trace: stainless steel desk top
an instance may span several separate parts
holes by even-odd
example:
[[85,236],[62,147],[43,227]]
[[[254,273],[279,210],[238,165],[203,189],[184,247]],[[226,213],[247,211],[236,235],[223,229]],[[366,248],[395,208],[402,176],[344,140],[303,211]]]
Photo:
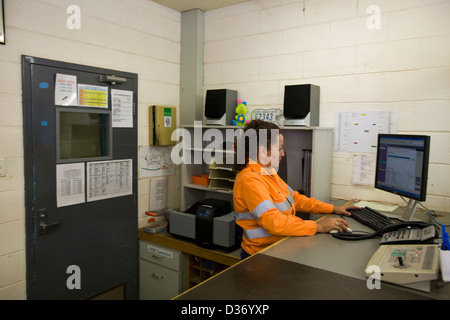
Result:
[[[352,241],[339,240],[335,238],[330,234],[315,234],[317,235],[306,237],[292,237],[285,240],[265,251],[264,254],[274,257],[294,262],[325,270],[360,279],[366,279],[364,271],[368,261],[379,246],[379,237],[364,240]],[[371,229],[348,217],[347,221],[353,231],[364,231],[373,232]]]

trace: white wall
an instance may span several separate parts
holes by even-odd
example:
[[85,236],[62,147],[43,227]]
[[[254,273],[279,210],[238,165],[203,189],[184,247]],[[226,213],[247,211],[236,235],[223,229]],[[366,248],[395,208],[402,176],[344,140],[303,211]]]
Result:
[[[87,65],[121,70],[138,74],[139,138],[139,145],[145,146],[149,145],[148,128],[148,106],[154,104],[179,106],[180,38],[181,14],[175,11],[146,0],[7,0],[5,4],[7,45],[0,47],[0,157],[5,157],[7,161],[7,176],[0,179],[0,299],[26,299],[26,291],[24,177],[21,68],[21,54]],[[149,179],[140,179],[139,184],[139,225],[145,224],[145,213],[149,205]],[[69,30],[66,26],[66,20],[71,16],[65,12],[70,5],[78,5],[81,9],[81,30]],[[178,195],[178,183],[174,176],[169,182],[171,195]]]
[[[205,89],[220,87],[235,89],[252,106],[281,106],[285,84],[314,83],[322,86],[321,126],[335,127],[335,112],[351,110],[398,110],[400,132],[418,132],[432,135],[432,153],[427,206],[450,212],[450,120],[450,18],[450,0],[253,0],[245,3],[207,12],[205,30]],[[148,146],[148,106],[152,104],[179,106],[180,38],[181,14],[146,0],[6,0],[7,46],[0,46],[0,156],[7,159],[7,177],[0,179],[0,299],[26,299],[25,268],[25,228],[22,119],[21,54],[137,73],[139,77],[139,145]],[[351,185],[352,153],[333,153],[333,196],[377,200],[386,198],[373,189]],[[366,27],[366,7],[375,3],[381,7],[381,30],[369,31]],[[139,224],[145,223],[144,211],[149,207],[149,179],[139,180]],[[82,8],[81,30],[66,29],[67,7],[74,4]],[[172,178],[169,182],[171,196],[178,194],[178,182]],[[398,198],[387,198],[391,203]]]
[[[244,3],[207,12],[205,16],[205,89],[225,88],[238,90],[240,99],[247,101],[249,108],[273,106],[283,108],[284,85],[311,83],[321,86],[320,126],[335,127],[336,112],[358,110],[394,110],[398,112],[398,133],[411,133],[430,134],[432,142],[426,207],[450,212],[450,0],[253,0]],[[353,153],[333,152],[332,196],[339,198],[387,201],[391,203],[404,204],[400,197],[376,190],[372,186],[352,186],[352,171]],[[366,11],[371,4],[380,7],[380,29],[371,30],[366,26],[370,16]]]

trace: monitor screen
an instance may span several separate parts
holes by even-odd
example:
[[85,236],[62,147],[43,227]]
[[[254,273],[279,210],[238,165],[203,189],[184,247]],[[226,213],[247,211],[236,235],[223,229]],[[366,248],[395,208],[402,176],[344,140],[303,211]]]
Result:
[[400,195],[415,200],[422,201],[426,201],[426,195],[428,168],[430,141],[430,136],[412,135],[388,134],[378,134],[377,156],[375,182],[375,188]]

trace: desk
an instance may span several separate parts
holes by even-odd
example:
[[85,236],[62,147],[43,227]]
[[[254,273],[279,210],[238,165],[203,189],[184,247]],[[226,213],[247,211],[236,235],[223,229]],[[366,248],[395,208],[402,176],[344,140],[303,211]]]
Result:
[[[310,300],[329,299],[365,299],[372,300],[377,299],[390,300],[399,299],[404,300],[427,299],[450,299],[450,285],[438,289],[433,283],[431,293],[427,293],[381,282],[381,290],[367,288],[364,270],[370,258],[378,247],[380,238],[376,238],[357,241],[345,241],[334,238],[329,234],[318,234],[314,236],[286,238],[268,249],[255,255],[228,269],[217,276],[177,297],[181,300],[214,299],[239,300],[256,300],[260,299],[283,300],[306,299]],[[352,230],[371,230],[353,219],[346,218]]]
[[170,248],[178,250],[185,253],[201,257],[216,262],[220,263],[224,265],[231,266],[239,262],[240,260],[240,253],[241,249],[236,250],[231,252],[227,252],[222,250],[212,250],[203,248],[198,246],[193,242],[183,240],[176,238],[169,233],[168,232],[164,232],[156,234],[151,234],[144,232],[143,228],[138,230],[138,238],[142,240],[148,241],[156,244],[160,244]]
[[[219,250],[211,250],[199,247],[194,243],[176,238],[167,232],[152,234],[147,233],[142,228],[137,233],[140,240],[140,298],[152,300],[159,299],[168,299],[172,298],[188,288],[196,285],[240,261],[240,249],[230,252]],[[167,253],[164,255],[153,254],[155,248]]]

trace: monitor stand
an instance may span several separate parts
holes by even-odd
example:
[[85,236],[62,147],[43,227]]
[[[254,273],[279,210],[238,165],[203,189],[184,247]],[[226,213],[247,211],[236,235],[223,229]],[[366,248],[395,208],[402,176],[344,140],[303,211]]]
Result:
[[419,201],[418,200],[410,199],[407,205],[403,214],[402,219],[405,221],[411,221],[414,214],[416,210],[419,203]]

